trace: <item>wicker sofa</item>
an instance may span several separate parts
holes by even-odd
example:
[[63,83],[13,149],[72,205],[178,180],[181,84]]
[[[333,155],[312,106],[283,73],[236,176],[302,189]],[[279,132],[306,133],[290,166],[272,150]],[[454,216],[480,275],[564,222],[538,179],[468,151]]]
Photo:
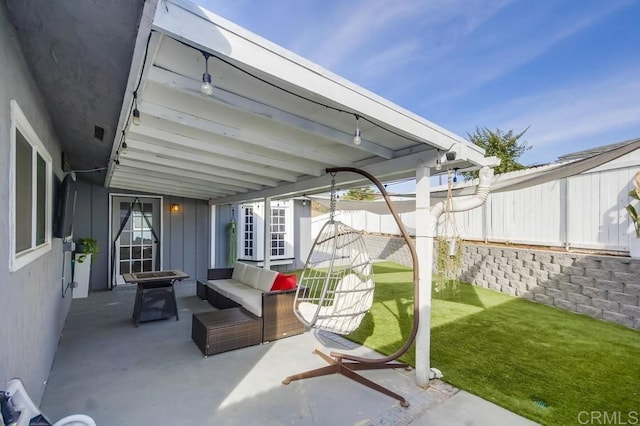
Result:
[[198,297],[207,300],[214,308],[223,309],[242,307],[255,316],[263,318],[263,325],[262,342],[267,342],[303,333],[305,329],[304,325],[297,319],[293,312],[293,305],[296,289],[271,291],[271,287],[278,275],[278,271],[273,271],[238,262],[234,268],[217,268],[208,270],[207,284],[198,281]]

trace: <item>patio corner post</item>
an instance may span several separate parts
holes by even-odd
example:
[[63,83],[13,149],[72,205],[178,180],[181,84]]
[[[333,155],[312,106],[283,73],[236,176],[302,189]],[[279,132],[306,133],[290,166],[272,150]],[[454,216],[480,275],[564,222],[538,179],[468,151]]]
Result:
[[263,269],[270,269],[271,245],[271,197],[264,197],[264,206],[263,243]]
[[419,300],[415,301],[419,308],[419,324],[416,339],[416,384],[423,388],[428,386],[430,374],[430,337],[431,315],[431,300],[434,234],[435,228],[430,210],[430,168],[423,163],[416,168],[416,246],[417,256],[420,262],[419,275]]

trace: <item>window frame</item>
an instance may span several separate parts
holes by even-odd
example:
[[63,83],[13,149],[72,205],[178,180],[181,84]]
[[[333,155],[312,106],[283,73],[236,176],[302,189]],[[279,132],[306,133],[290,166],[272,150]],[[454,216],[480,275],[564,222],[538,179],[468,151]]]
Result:
[[[52,232],[52,201],[53,195],[52,174],[52,158],[48,151],[27,119],[16,100],[12,99],[10,103],[11,114],[10,135],[10,171],[9,175],[10,207],[9,242],[10,247],[9,270],[15,272],[51,250]],[[31,243],[30,247],[19,252],[16,251],[16,242],[17,238],[16,219],[17,194],[16,187],[17,182],[16,157],[17,131],[19,131],[30,146],[32,151],[31,208]],[[38,229],[38,169],[37,165],[38,156],[45,161],[45,187],[44,218],[45,224],[44,231],[44,242],[38,245],[36,241]]]
[[[275,206],[271,205],[271,216],[270,214],[271,221],[270,228],[271,226],[270,238],[271,242],[270,247],[271,254],[270,258],[275,260],[280,259],[292,258],[292,248],[293,244],[292,237],[293,232],[292,207],[291,203],[287,202],[282,203],[285,205],[280,205],[282,201]],[[282,241],[284,245],[282,248],[282,254],[273,254],[274,247],[273,246],[274,241],[277,242]],[[273,232],[273,227],[279,225],[284,225],[284,232],[279,231]],[[280,218],[285,222],[274,224],[274,218]],[[274,210],[282,210],[283,214],[281,215],[274,215]],[[282,234],[283,238],[281,240],[273,238],[278,234]],[[279,247],[274,248],[279,250]]]
[[[244,260],[255,260],[257,257],[257,249],[256,245],[257,229],[258,224],[256,220],[258,216],[256,215],[257,205],[252,203],[253,204],[244,204],[240,206],[241,217],[238,235],[239,241],[238,245],[239,249],[238,258]],[[249,224],[247,221],[248,216],[247,211],[251,209],[251,232],[245,229]],[[248,242],[246,236],[249,232],[252,238]],[[251,243],[248,247],[245,247],[249,242]],[[249,249],[250,254],[246,254]]]

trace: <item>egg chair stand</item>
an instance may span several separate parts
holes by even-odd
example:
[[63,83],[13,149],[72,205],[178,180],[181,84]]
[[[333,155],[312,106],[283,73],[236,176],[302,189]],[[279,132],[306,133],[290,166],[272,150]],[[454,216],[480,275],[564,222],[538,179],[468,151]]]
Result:
[[[384,357],[373,359],[350,354],[332,351],[328,355],[318,350],[312,352],[320,357],[329,365],[290,376],[284,379],[282,383],[288,385],[293,381],[335,374],[340,374],[372,389],[398,400],[402,406],[407,408],[410,404],[404,397],[364,377],[355,371],[403,368],[411,368],[406,364],[396,360],[407,352],[415,340],[419,321],[419,310],[416,303],[414,303],[414,317],[411,332],[401,348],[392,354]],[[414,301],[419,300],[419,289],[418,282],[419,272],[417,255],[414,244],[392,203],[383,185],[374,176],[367,172],[356,168],[346,167],[325,169],[327,173],[334,175],[340,172],[352,172],[366,177],[378,188],[397,224],[411,254],[413,265],[413,275]],[[314,317],[313,323],[306,325],[323,329],[322,325],[316,326]],[[335,207],[332,195],[332,214]],[[300,319],[305,322],[304,318]]]

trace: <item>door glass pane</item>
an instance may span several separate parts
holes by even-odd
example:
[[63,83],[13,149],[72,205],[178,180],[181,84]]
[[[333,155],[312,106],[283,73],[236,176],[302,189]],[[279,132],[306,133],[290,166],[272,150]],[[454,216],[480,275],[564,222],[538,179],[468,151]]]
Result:
[[131,243],[131,233],[127,231],[123,231],[120,237],[120,242],[121,246],[126,245],[130,245]]
[[130,273],[130,264],[127,260],[127,262],[120,262],[120,274],[125,274]]
[[142,272],[142,264],[140,261],[136,261],[132,263],[132,271],[133,273]]
[[132,258],[135,259],[140,259],[141,257],[141,247],[137,246],[133,246],[135,247],[132,247]]
[[37,153],[37,200],[36,223],[36,246],[44,243],[46,239],[46,200],[47,168],[45,160]]
[[143,258],[146,259],[151,259],[152,257],[153,251],[151,246],[145,246],[143,249]]
[[123,260],[129,260],[130,258],[130,247],[123,247],[121,244],[120,251],[120,259]]
[[31,146],[20,132],[16,128],[16,183],[15,181],[16,207],[15,213],[16,233],[16,254],[30,248],[32,244],[32,150]]

